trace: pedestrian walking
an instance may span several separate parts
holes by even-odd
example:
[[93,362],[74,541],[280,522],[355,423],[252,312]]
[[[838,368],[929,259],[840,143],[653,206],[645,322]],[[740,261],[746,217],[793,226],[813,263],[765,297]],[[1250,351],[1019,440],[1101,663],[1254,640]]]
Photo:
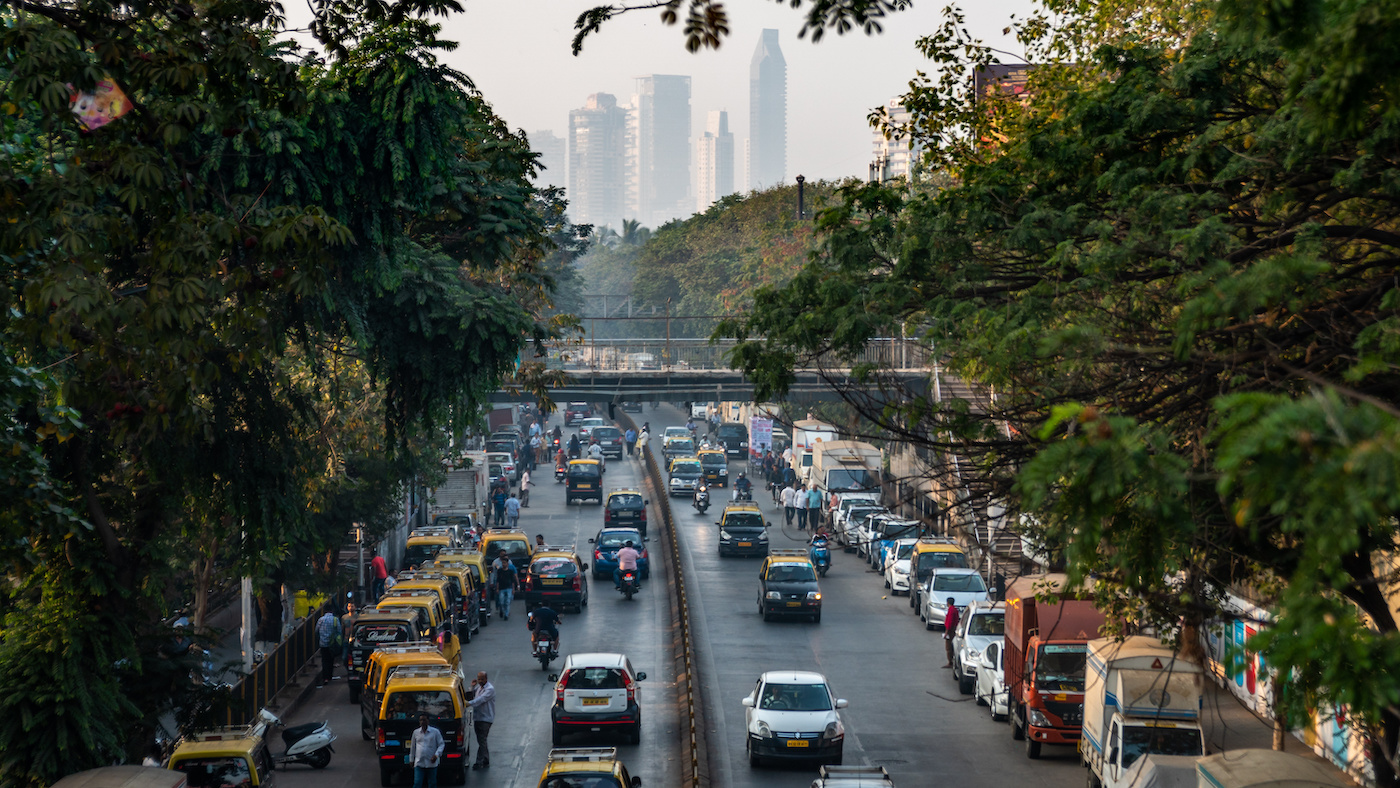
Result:
[[960,620],[960,615],[954,597],[948,597],[944,623],[944,632],[943,636],[947,658],[947,663],[943,668],[948,669],[953,668],[953,637]]
[[505,522],[505,509],[508,496],[505,488],[497,487],[492,494],[492,501],[495,515],[494,524],[499,526]]
[[523,508],[528,508],[530,495],[531,477],[530,471],[526,470],[521,474],[520,489],[520,506]]
[[806,527],[807,507],[807,490],[805,485],[798,485],[792,500],[796,515],[797,527],[799,531],[805,531]]
[[796,471],[789,465],[784,465],[781,472],[783,483],[789,487],[796,487]]
[[413,788],[436,788],[438,767],[446,744],[439,729],[429,725],[429,718],[427,714],[419,714],[419,727],[412,733],[409,758],[414,767]]
[[629,427],[627,431],[624,433],[624,437],[626,452],[629,457],[633,456],[634,445],[637,439],[638,432],[633,428]]
[[503,621],[508,620],[512,601],[517,582],[517,571],[515,565],[503,554],[499,554],[491,566],[495,579],[497,591],[497,614]]
[[375,554],[370,563],[373,580],[371,595],[372,595],[372,601],[376,602],[383,594],[385,590],[385,582],[388,575],[386,563],[382,555]]
[[321,673],[317,687],[321,688],[334,677],[334,669],[337,656],[339,632],[339,623],[333,611],[328,607],[316,623],[317,642],[321,656]]
[[814,532],[818,530],[821,523],[821,511],[822,495],[814,483],[808,491],[806,504],[808,508],[807,520]]
[[357,608],[354,602],[347,602],[346,609],[346,613],[340,617],[340,629],[343,641],[349,641],[350,637],[353,632],[355,622],[358,616]]
[[794,503],[796,492],[794,488],[790,486],[784,486],[780,495],[781,502],[784,508],[785,514],[785,525],[790,526],[793,522],[794,516],[796,512]]
[[504,503],[506,522],[506,526],[512,529],[517,528],[520,514],[521,502],[513,493]]
[[781,478],[781,474],[776,467],[770,470],[767,476],[769,482],[768,486],[771,492],[773,501],[775,504],[780,502],[781,498],[781,493],[784,486]]
[[494,687],[489,681],[485,671],[480,671],[472,682],[469,691],[469,704],[473,709],[474,728],[477,744],[477,754],[473,768],[479,770],[488,768],[490,759],[488,745],[488,735],[494,719],[496,693]]
[[543,461],[543,441],[540,435],[537,433],[530,436],[531,460],[526,470],[535,467],[538,462]]

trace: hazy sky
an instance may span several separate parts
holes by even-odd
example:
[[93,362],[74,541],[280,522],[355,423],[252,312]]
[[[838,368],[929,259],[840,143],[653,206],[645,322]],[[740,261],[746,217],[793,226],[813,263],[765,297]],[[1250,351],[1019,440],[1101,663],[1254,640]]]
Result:
[[[633,91],[635,77],[651,74],[675,74],[692,76],[692,119],[697,134],[709,109],[726,109],[736,141],[736,187],[742,177],[742,151],[748,128],[749,63],[763,28],[777,28],[787,66],[788,118],[787,181],[801,173],[809,179],[865,176],[872,154],[869,110],[904,92],[917,70],[932,70],[913,46],[917,38],[932,33],[940,23],[945,0],[921,0],[913,10],[888,17],[883,35],[830,34],[818,44],[798,39],[802,13],[774,0],[728,0],[731,34],[720,49],[691,54],[685,51],[680,26],[663,26],[655,10],[631,12],[607,24],[601,33],[591,36],[578,58],[570,54],[573,21],[579,12],[598,3],[579,0],[515,0],[491,3],[463,0],[466,11],[443,22],[443,37],[461,43],[445,60],[470,76],[506,122],[529,133],[544,128],[566,138],[569,111],[582,105],[591,92],[613,93],[625,104]],[[968,31],[993,46],[1019,52],[1014,40],[1001,36],[1013,13],[1022,18],[1030,9],[1030,0],[983,1],[966,7]]]

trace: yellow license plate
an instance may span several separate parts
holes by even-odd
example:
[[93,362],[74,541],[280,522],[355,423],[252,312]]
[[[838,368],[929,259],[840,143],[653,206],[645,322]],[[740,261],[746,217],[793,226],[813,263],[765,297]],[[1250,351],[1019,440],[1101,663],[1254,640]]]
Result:
[[800,607],[802,603],[799,601],[790,601],[786,603],[786,607]]
[[563,585],[563,580],[561,579],[544,579],[544,585],[548,585],[552,586]]
[[737,546],[742,547],[751,547],[753,543],[749,542],[739,542]]
[[582,698],[582,705],[589,706],[608,705],[609,701],[607,698]]
[[806,740],[797,739],[787,740],[787,747],[794,748],[805,748],[809,746],[809,742]]
[[578,487],[580,489],[592,489],[592,485],[590,484],[579,484]]

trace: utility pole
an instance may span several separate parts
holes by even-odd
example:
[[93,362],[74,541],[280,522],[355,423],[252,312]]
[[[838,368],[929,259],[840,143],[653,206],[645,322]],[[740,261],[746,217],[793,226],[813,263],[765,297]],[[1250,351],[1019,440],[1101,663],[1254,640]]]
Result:
[[[252,611],[252,578],[246,575],[241,578],[240,589],[240,611],[241,615],[240,638],[240,645],[244,674],[252,673],[254,659],[252,643],[253,616]],[[246,531],[242,535],[246,547]]]
[[800,221],[806,220],[804,200],[805,196],[804,192],[805,176],[798,174],[795,179],[797,184],[797,219]]
[[668,297],[666,303],[665,311],[666,329],[666,339],[665,366],[669,368],[671,361],[671,334],[670,307],[672,299]]

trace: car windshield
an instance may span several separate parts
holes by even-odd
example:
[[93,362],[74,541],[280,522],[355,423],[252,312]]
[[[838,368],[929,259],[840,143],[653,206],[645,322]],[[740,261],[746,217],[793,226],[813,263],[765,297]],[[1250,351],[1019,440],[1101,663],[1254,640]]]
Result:
[[596,537],[595,544],[599,550],[612,551],[620,549],[629,541],[633,542],[634,547],[642,541],[639,533],[634,531],[623,531],[621,532],[605,532]]
[[596,427],[603,426],[607,423],[605,419],[594,417],[586,418],[582,421],[582,426],[589,427]]
[[691,433],[684,426],[673,426],[665,428],[664,437],[682,437],[687,436]]
[[877,523],[876,530],[881,539],[894,539],[907,537],[911,534],[917,535],[919,524],[906,521],[890,520],[885,520]]
[[707,468],[718,468],[727,467],[727,460],[725,456],[720,454],[702,454],[700,457],[701,464]]
[[855,469],[837,468],[829,471],[827,475],[827,488],[832,491],[869,490],[879,487],[874,475],[865,469]]
[[975,614],[968,622],[967,635],[998,636],[1004,635],[1004,612]]
[[535,560],[531,565],[530,572],[536,575],[556,577],[562,576],[567,577],[577,574],[577,568],[571,559],[560,557],[547,557]]
[[810,564],[791,562],[793,563],[776,563],[769,568],[767,578],[769,582],[809,582],[815,580],[815,574]]
[[896,555],[896,559],[905,559],[909,558],[913,550],[914,546],[913,544],[902,544],[897,546]]
[[187,775],[187,782],[190,788],[235,788],[251,785],[251,776],[246,758],[216,757],[214,758],[198,758],[181,760],[173,768]]
[[580,464],[572,464],[569,466],[568,473],[571,477],[580,477],[595,478],[600,476],[601,472],[598,465],[591,463],[582,463]]
[[609,774],[602,774],[595,772],[584,772],[571,775],[552,775],[542,784],[542,788],[622,788],[617,779]]
[[734,438],[743,439],[746,434],[746,430],[742,426],[734,425],[721,425],[718,429],[717,433],[719,437],[723,439],[730,438]]
[[683,463],[676,463],[672,469],[672,475],[678,476],[689,477],[698,476],[702,471],[702,466],[696,462],[687,462]]
[[609,508],[614,510],[623,509],[635,509],[643,507],[643,500],[641,494],[613,494],[609,499],[608,504]]
[[764,527],[764,522],[761,514],[754,512],[739,512],[727,515],[724,519],[724,526],[727,528],[760,528]]
[[391,691],[384,701],[384,719],[401,720],[416,719],[419,714],[425,714],[434,719],[451,719],[456,717],[455,710],[450,693],[446,691],[429,690],[425,691]]
[[925,576],[933,569],[942,568],[967,568],[966,556],[960,552],[948,551],[937,551],[935,552],[921,552],[918,557],[918,571]]
[[974,573],[965,574],[939,575],[934,578],[932,590],[948,592],[986,592],[986,587],[980,576]]
[[1057,692],[1083,692],[1085,685],[1086,660],[1087,646],[1082,644],[1071,644],[1065,645],[1048,644],[1041,646],[1035,674],[1037,688]]
[[1123,741],[1122,764],[1125,769],[1141,756],[1149,754],[1198,757],[1204,754],[1200,730],[1189,728],[1161,728],[1132,726],[1123,728]]
[[487,560],[494,560],[497,555],[503,553],[512,560],[525,557],[528,553],[528,543],[523,539],[498,539],[489,541],[484,549],[484,554]]
[[760,709],[780,711],[797,711],[810,712],[832,710],[832,704],[829,692],[824,684],[775,684],[771,683],[764,686],[759,705]]

